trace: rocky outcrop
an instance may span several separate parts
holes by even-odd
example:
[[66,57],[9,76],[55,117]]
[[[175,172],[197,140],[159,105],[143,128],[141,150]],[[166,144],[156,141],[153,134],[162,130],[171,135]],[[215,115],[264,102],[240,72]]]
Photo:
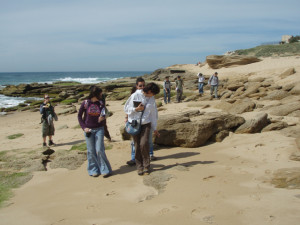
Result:
[[243,124],[236,130],[236,133],[256,133],[261,132],[261,131],[264,127],[268,125],[269,121],[268,120],[268,114],[266,113],[259,113],[253,118],[248,120]]
[[283,79],[295,73],[296,72],[294,68],[291,68],[287,69],[278,76]]
[[272,107],[267,110],[269,113],[269,114],[277,116],[285,116],[297,110],[300,110],[300,103],[298,102],[292,102],[290,103],[289,103],[277,106]]
[[223,67],[228,67],[238,65],[244,65],[261,61],[261,60],[255,57],[247,56],[243,56],[233,55],[229,56],[221,55],[211,55],[206,57],[206,61],[211,68],[214,69],[219,69]]
[[[199,111],[197,114],[193,113],[186,113],[182,115],[171,115],[161,116],[159,119],[157,128],[160,134],[160,137],[155,137],[154,143],[169,146],[194,147],[198,147],[204,145],[213,135],[217,134],[222,131],[233,131],[239,126],[245,122],[244,118],[225,113],[221,113],[217,112],[213,113],[208,113],[201,115]],[[227,136],[223,132],[222,137]]]
[[245,112],[251,112],[256,106],[256,105],[251,99],[247,98],[245,99],[240,99],[236,101],[232,104],[228,102],[224,101],[222,101],[214,107],[221,109],[229,113],[234,114],[241,114]]

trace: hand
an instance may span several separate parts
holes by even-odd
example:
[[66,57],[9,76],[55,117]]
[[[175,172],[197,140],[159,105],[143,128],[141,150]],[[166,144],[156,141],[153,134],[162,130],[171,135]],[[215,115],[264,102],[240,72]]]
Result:
[[135,110],[138,111],[143,111],[144,110],[144,106],[141,102],[138,107],[137,106]]
[[156,130],[154,130],[154,135],[158,137],[160,136],[159,132]]
[[85,127],[84,132],[89,133],[90,132],[90,128],[86,128]]
[[98,121],[99,123],[103,121],[104,119],[105,121],[105,117],[101,116],[98,118]]

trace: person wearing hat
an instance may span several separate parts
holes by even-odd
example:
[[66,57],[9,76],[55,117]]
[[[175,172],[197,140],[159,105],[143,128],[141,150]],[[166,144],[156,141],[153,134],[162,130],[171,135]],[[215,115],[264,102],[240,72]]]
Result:
[[213,92],[214,94],[216,99],[218,99],[218,86],[219,84],[218,73],[216,72],[209,78],[208,83],[210,86],[210,93],[213,98]]
[[198,75],[198,83],[199,95],[202,96],[204,92],[203,93],[203,89],[205,78],[202,73],[198,73],[197,77]]
[[169,76],[167,76],[166,75],[165,80],[163,84],[164,94],[164,100],[165,104],[170,103],[171,89],[172,84],[171,83],[169,80]]
[[177,78],[176,83],[175,81],[177,94],[176,98],[178,103],[182,101],[181,100],[183,92],[183,88],[184,84],[182,78],[181,80],[181,76],[178,75]]

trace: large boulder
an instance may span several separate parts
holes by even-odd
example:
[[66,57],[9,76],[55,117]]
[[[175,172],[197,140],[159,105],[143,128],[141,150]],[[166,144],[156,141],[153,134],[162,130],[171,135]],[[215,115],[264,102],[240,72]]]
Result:
[[290,92],[291,94],[296,95],[300,95],[300,82],[296,84]]
[[268,111],[271,115],[280,116],[285,116],[297,110],[300,110],[300,103],[298,102],[292,102],[290,103],[289,103],[277,106],[272,107],[268,109]]
[[266,113],[259,113],[253,118],[248,120],[243,124],[236,130],[236,133],[256,133],[261,132],[261,131],[264,127],[268,125],[269,121],[268,120],[268,114]]
[[292,75],[292,74],[296,73],[295,69],[294,68],[291,68],[287,69],[278,76],[283,79],[287,77],[288,76]]
[[247,98],[243,99],[240,99],[236,101],[232,104],[228,103],[229,102],[222,101],[218,104],[215,107],[223,110],[229,113],[234,114],[240,114],[245,112],[249,112],[253,111],[256,106],[256,105],[251,99]]
[[255,57],[249,56],[243,56],[233,55],[229,56],[221,55],[210,55],[206,57],[206,61],[211,68],[214,69],[219,69],[223,67],[228,67],[238,65],[244,65],[261,61],[261,60]]
[[198,147],[204,145],[213,135],[225,130],[229,131],[233,130],[245,122],[244,118],[225,113],[217,112],[212,113],[207,113],[203,115],[199,114],[195,114],[187,113],[189,114],[169,115],[161,116],[159,119],[157,129],[161,135],[159,137],[155,137],[155,143],[157,144],[169,146],[194,147]]
[[282,90],[275,90],[269,93],[267,93],[269,94],[262,99],[266,100],[280,100],[288,96],[290,94],[286,91]]

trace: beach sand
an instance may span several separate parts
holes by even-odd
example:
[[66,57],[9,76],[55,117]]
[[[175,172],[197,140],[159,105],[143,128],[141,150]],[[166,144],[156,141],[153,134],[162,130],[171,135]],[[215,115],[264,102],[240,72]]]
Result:
[[[282,168],[299,167],[299,161],[293,161],[289,159],[290,154],[298,150],[294,138],[284,136],[280,131],[276,131],[252,134],[231,134],[221,142],[207,145],[197,148],[189,148],[158,146],[154,152],[158,160],[150,162],[154,171],[148,176],[138,176],[135,167],[130,167],[125,164],[130,158],[130,141],[122,141],[119,129],[124,123],[123,101],[109,101],[109,110],[113,112],[113,116],[108,119],[108,127],[113,140],[111,149],[106,152],[113,169],[113,176],[106,178],[101,177],[93,178],[88,176],[86,169],[86,162],[79,168],[75,170],[59,169],[49,169],[43,172],[35,172],[33,178],[24,185],[14,191],[14,197],[9,200],[7,206],[0,209],[0,225],[51,225],[116,224],[120,225],[139,224],[213,224],[225,225],[258,224],[267,224],[298,225],[300,220],[300,193],[299,189],[276,188],[268,182],[275,171]],[[1,126],[0,131],[1,150],[36,149],[42,145],[40,118],[39,112],[17,112],[0,117]],[[267,59],[256,64],[218,70],[221,79],[232,75],[256,72],[258,76],[269,76],[273,74],[280,74],[285,68],[292,66],[299,68],[299,59],[295,57],[281,59]],[[56,130],[54,142],[58,145],[52,148],[56,151],[68,149],[73,145],[83,140],[83,133],[81,129],[73,129],[77,124],[77,114],[60,116],[55,124]],[[211,107],[203,109],[198,106],[192,108],[190,103],[170,104],[162,106],[165,110],[159,112],[159,115],[173,114],[193,109],[198,109],[202,112],[219,111]],[[164,178],[158,182],[161,186],[157,188],[144,184],[159,178]],[[12,140],[7,139],[7,136],[16,133],[25,133],[22,137]],[[205,70],[204,74],[211,74],[214,70],[198,67],[194,72]],[[295,82],[296,78],[292,75],[288,82]],[[213,105],[216,101],[208,101],[207,104]],[[56,111],[60,111],[63,107],[57,106]]]

